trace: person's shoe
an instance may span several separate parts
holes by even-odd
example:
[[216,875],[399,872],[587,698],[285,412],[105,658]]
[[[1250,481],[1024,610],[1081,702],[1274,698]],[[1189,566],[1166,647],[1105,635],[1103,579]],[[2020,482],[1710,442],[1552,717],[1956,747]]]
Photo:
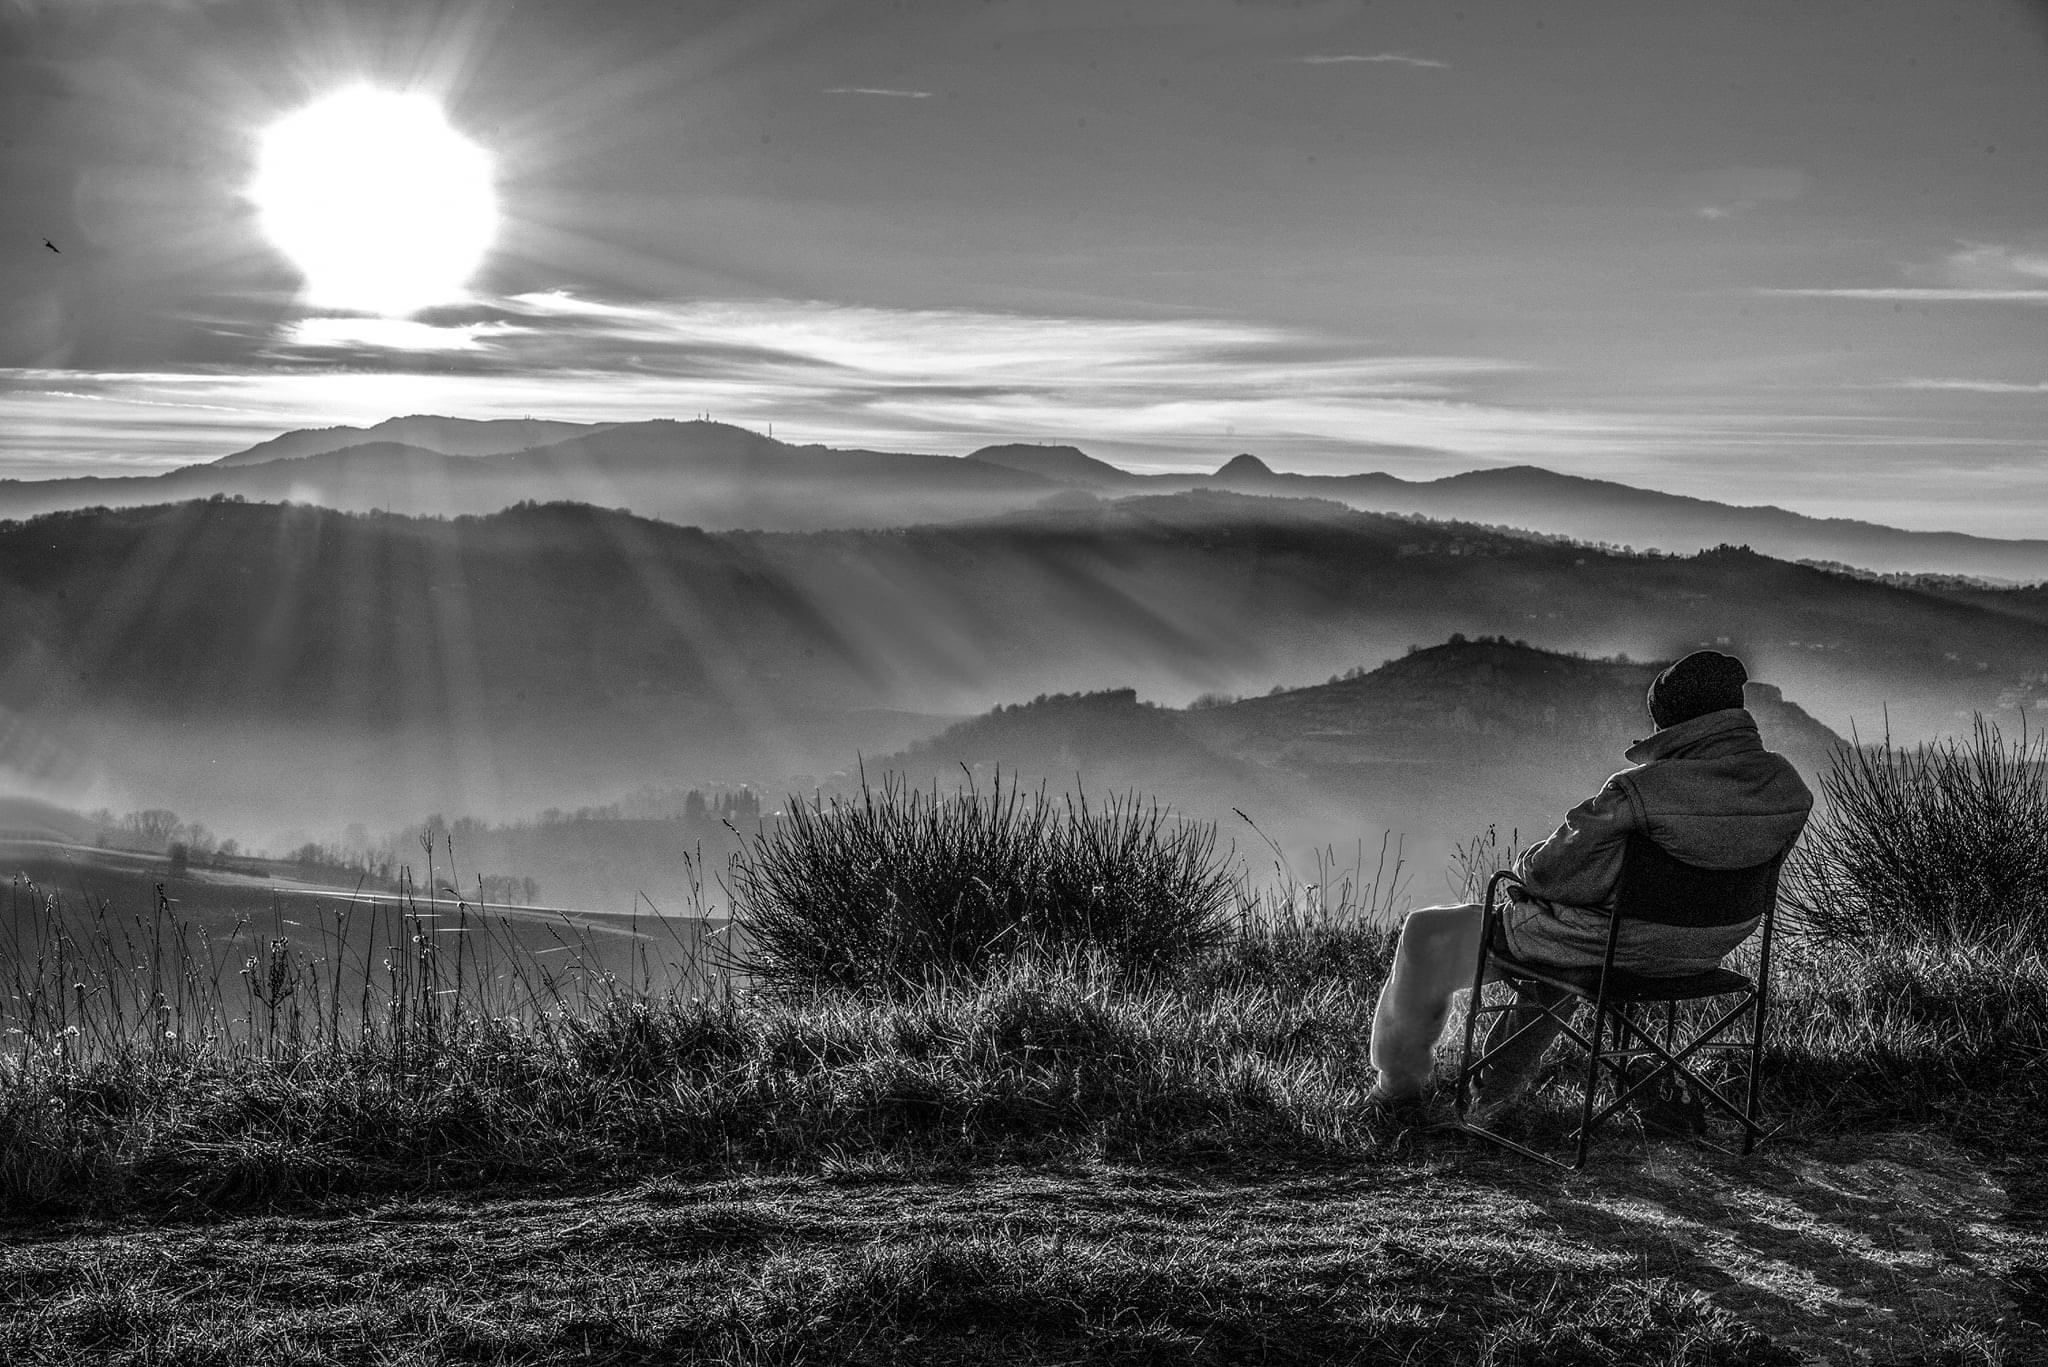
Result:
[[1532,1067],[1513,1070],[1488,1070],[1475,1080],[1464,1118],[1464,1123],[1490,1129],[1519,1112],[1527,1098],[1535,1092],[1536,1072]]
[[1420,1128],[1427,1123],[1427,1105],[1424,1094],[1417,1093],[1401,1097],[1388,1096],[1375,1089],[1367,1096],[1364,1106],[1366,1123],[1374,1128],[1398,1131]]
[[1500,1091],[1489,1091],[1473,1088],[1471,1102],[1465,1106],[1464,1123],[1475,1129],[1486,1130],[1503,1130],[1513,1125],[1528,1108],[1530,1098],[1536,1095],[1536,1088],[1529,1085],[1529,1078],[1517,1079],[1516,1084]]

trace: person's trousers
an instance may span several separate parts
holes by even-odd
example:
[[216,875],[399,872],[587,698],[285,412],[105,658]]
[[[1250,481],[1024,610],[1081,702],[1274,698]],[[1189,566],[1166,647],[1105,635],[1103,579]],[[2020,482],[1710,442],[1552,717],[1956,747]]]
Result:
[[[1470,989],[1480,945],[1484,909],[1478,902],[1417,909],[1406,917],[1397,945],[1392,969],[1377,1001],[1372,1028],[1369,1058],[1378,1071],[1376,1093],[1395,1100],[1420,1094],[1432,1079],[1434,1048],[1444,1029],[1455,994]],[[1497,1104],[1521,1090],[1561,1027],[1555,1019],[1546,1019],[1525,1034],[1491,1064],[1479,1080],[1482,1104]],[[1517,985],[1520,1008],[1495,1016],[1485,1040],[1489,1050],[1503,1045],[1520,1029],[1567,995],[1561,990],[1532,983]]]

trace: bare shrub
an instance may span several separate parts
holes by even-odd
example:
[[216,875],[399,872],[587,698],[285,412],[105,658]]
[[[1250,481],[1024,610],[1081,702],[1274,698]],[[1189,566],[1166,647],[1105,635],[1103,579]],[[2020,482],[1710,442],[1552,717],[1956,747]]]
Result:
[[1094,950],[1126,974],[1143,975],[1183,961],[1225,937],[1235,880],[1217,851],[1214,826],[1183,821],[1130,795],[1096,806],[1074,795],[1055,801],[996,783],[992,791],[922,792],[888,776],[877,789],[864,779],[858,797],[792,802],[784,823],[753,838],[733,869],[734,923],[744,935],[743,968],[761,983],[775,988],[865,990],[959,978],[975,980],[1019,952]]
[[1822,781],[1823,806],[1788,865],[1785,896],[1796,926],[1824,938],[1970,943],[2048,943],[2048,735],[2008,739],[1980,714],[1969,737],[1903,749],[1887,738],[1877,746],[1843,748]]

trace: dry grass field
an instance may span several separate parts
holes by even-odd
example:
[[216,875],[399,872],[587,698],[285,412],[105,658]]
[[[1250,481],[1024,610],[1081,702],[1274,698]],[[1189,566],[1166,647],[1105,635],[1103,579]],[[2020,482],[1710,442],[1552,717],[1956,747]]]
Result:
[[[1379,884],[1207,903],[1210,850],[1127,809],[1100,827],[1057,829],[1084,817],[880,803],[789,824],[740,876],[741,974],[695,945],[678,980],[540,945],[491,938],[486,956],[445,950],[446,903],[380,912],[374,935],[228,940],[171,906],[73,910],[17,884],[0,1057],[0,1359],[35,1363],[1286,1362],[2004,1365],[2048,1360],[2048,964],[2033,920],[1907,925],[1788,937],[1777,957],[1767,1096],[1779,1132],[1747,1160],[1622,1124],[1583,1173],[1565,1176],[1483,1147],[1453,1128],[1441,1098],[1423,1121],[1397,1122],[1368,1107],[1367,1029],[1390,945]],[[1062,878],[1066,910],[1001,954],[961,926],[994,926]],[[1839,859],[1803,890],[1843,917],[1859,885]],[[1521,1119],[1537,1139],[1561,1125],[1555,1097]],[[2011,867],[1984,869],[2029,897],[2024,849]],[[809,915],[807,866],[835,891]],[[1822,823],[1808,848],[1824,859],[1840,830]],[[628,924],[618,943],[669,930]]]

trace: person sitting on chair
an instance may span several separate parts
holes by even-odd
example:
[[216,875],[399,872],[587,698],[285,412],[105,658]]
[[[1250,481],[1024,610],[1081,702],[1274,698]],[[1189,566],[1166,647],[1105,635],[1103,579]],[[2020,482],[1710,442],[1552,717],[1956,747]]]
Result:
[[[1498,947],[1522,962],[1561,968],[1599,967],[1603,959],[1624,850],[1631,834],[1644,834],[1678,861],[1706,868],[1733,869],[1764,863],[1785,852],[1798,837],[1812,808],[1813,796],[1788,759],[1765,748],[1742,694],[1748,676],[1739,659],[1699,650],[1661,672],[1648,689],[1647,708],[1657,731],[1625,752],[1634,766],[1612,776],[1597,794],[1574,808],[1552,834],[1523,851],[1513,867],[1522,882],[1501,914]],[[1419,1098],[1431,1079],[1434,1047],[1445,1025],[1454,993],[1471,988],[1484,918],[1481,903],[1415,909],[1404,919],[1391,972],[1377,1000],[1369,1056],[1379,1074],[1370,1099],[1381,1107],[1400,1108]],[[1752,918],[1725,925],[1677,926],[1625,920],[1619,930],[1615,966],[1647,976],[1676,977],[1712,969],[1757,926]],[[1531,1030],[1482,1075],[1476,1108],[1496,1112],[1525,1086],[1556,1030]],[[1496,1017],[1494,1042],[1507,1038],[1520,1011]],[[1538,1007],[1551,1004],[1540,985],[1529,985]]]

